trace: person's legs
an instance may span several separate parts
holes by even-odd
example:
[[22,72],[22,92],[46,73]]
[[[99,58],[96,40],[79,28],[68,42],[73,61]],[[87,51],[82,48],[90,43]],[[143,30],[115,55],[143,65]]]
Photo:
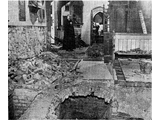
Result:
[[64,38],[63,43],[62,49],[65,50],[66,48],[66,40]]
[[70,37],[67,44],[68,44],[68,49],[69,51],[73,51],[74,48],[75,50],[75,39],[71,37]]

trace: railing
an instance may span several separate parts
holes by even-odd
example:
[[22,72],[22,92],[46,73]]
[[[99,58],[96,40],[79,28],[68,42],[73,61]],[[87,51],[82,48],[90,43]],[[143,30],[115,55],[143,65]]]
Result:
[[115,41],[115,52],[118,51],[128,51],[132,49],[140,48],[142,50],[149,52],[151,49],[152,51],[152,41],[151,34],[138,34],[134,33],[136,34],[132,33],[115,33],[114,39]]

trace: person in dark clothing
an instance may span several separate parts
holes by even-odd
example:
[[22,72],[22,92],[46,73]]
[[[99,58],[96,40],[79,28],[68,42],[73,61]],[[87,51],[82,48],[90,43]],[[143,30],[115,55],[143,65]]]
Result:
[[71,19],[71,16],[69,15],[68,14],[67,19],[64,23],[64,34],[63,45],[63,49],[67,50],[68,51],[73,51],[74,48],[75,50],[75,35],[74,30],[73,23]]

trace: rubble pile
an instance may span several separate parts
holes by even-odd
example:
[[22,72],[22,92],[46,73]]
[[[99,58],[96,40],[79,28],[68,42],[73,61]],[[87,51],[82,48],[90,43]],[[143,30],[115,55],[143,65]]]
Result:
[[122,58],[124,59],[119,59],[120,61],[121,66],[123,70],[123,72],[127,81],[135,81],[148,82],[152,82],[152,60],[150,59],[126,59]]
[[88,48],[86,52],[87,56],[93,58],[100,57],[104,55],[103,50],[103,45],[101,44],[94,44]]
[[64,81],[69,80],[67,81],[71,80],[71,81],[77,77],[76,72],[72,71],[73,67],[77,61],[62,60],[59,56],[50,52],[44,52],[39,55],[39,56],[27,59],[18,59],[12,60],[14,59],[9,59],[8,71],[9,87],[9,91],[14,89],[15,87],[22,88],[27,88],[38,91],[50,87],[54,82],[63,78]]
[[77,48],[73,50],[75,51],[69,52],[65,50],[58,50],[57,53],[60,57],[61,56],[62,59],[83,59],[86,55],[85,56],[86,50],[89,48],[87,47],[80,47],[82,48]]
[[140,65],[140,69],[143,74],[151,74],[152,70],[152,61],[150,60],[140,60],[139,65]]

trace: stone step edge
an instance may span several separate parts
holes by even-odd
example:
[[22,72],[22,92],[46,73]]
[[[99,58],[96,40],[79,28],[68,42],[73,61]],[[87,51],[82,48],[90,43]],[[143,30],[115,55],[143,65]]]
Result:
[[141,87],[152,88],[152,83],[150,82],[134,81],[125,81],[121,80],[117,80],[113,83],[116,85],[122,86],[125,87]]

